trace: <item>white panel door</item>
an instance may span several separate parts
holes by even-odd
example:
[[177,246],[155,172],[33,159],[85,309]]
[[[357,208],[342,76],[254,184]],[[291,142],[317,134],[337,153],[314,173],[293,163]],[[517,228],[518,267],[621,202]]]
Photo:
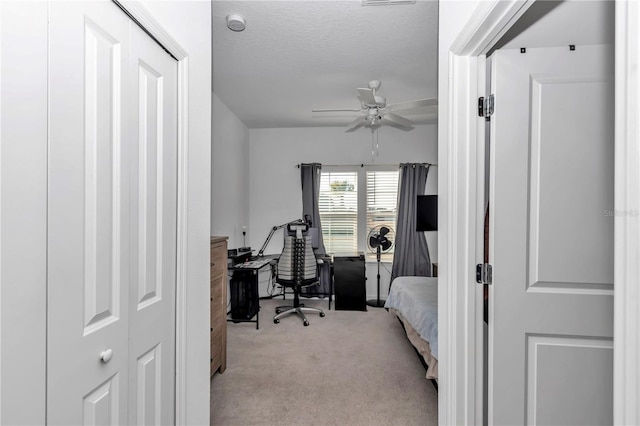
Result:
[[[135,26],[123,12],[110,1],[82,2],[51,1],[50,5],[49,98],[50,129],[48,234],[47,419],[50,424],[168,424],[174,422],[175,282],[176,182],[176,63]],[[158,59],[158,51],[173,65],[172,69]],[[139,64],[146,64],[147,75],[141,75]]]
[[567,47],[557,48],[495,51],[492,60],[492,83],[496,109],[491,119],[491,261],[493,265],[493,284],[490,288],[489,333],[489,424],[612,424],[613,322],[613,185],[614,146],[613,107],[613,48],[603,46],[578,46],[574,52]]
[[128,60],[129,19],[110,3],[50,2],[49,127],[48,290],[47,419],[52,424],[122,424],[127,422],[128,334],[129,243],[128,239],[129,193],[128,149],[125,140],[131,124],[131,105],[126,101]]
[[134,140],[131,144],[130,241],[131,252],[130,285],[130,365],[131,405],[129,411],[129,424],[169,424],[174,422],[175,344],[176,227],[177,201],[177,63],[138,27],[132,24],[129,75],[133,84],[131,103],[135,109]]

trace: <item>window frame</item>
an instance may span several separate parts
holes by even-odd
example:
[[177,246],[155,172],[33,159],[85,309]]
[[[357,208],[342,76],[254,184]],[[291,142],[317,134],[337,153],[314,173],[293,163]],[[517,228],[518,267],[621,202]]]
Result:
[[[357,172],[357,186],[358,190],[357,197],[357,250],[364,253],[367,261],[376,261],[376,254],[369,251],[367,244],[368,231],[367,226],[367,178],[366,173],[373,171],[395,171],[399,173],[399,165],[330,165],[332,166],[322,165],[321,173]],[[393,259],[394,253],[389,253],[381,255],[381,261],[391,263]],[[393,230],[397,224],[393,223]],[[396,211],[396,222],[397,222],[397,209]]]

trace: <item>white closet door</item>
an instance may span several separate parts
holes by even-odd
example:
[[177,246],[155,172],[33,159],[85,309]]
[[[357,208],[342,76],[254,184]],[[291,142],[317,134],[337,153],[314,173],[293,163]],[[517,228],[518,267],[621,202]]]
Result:
[[47,419],[52,424],[122,424],[127,422],[128,385],[129,249],[128,233],[129,211],[129,182],[128,159],[130,154],[124,137],[130,132],[132,108],[126,100],[129,41],[129,19],[111,3],[55,2],[50,3],[50,88],[49,105],[50,127],[48,235],[48,308]]
[[[168,424],[174,421],[175,284],[176,152],[176,63],[156,45],[111,1],[81,2],[51,1],[50,6],[50,90],[49,103],[50,125],[48,235],[48,292],[47,419],[50,424]],[[174,66],[159,65],[158,52],[162,53]]]
[[495,112],[491,119],[491,262],[494,266],[493,283],[490,287],[489,336],[489,424],[611,424],[613,400],[613,168],[614,164],[613,89],[613,49],[605,46],[577,46],[574,52],[569,47],[496,51],[492,60],[492,83],[495,96]]
[[129,75],[133,84],[131,104],[135,107],[135,138],[131,141],[130,244],[131,249],[130,288],[130,381],[132,393],[129,424],[169,424],[174,422],[175,342],[176,231],[177,197],[177,62],[137,26],[132,25]]

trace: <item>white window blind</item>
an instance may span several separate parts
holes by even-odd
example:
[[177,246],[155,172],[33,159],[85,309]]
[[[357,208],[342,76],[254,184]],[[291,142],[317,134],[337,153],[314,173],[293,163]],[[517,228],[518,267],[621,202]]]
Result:
[[[323,237],[325,248],[328,253],[343,253],[364,252],[368,257],[375,256],[375,251],[371,251],[367,246],[369,231],[378,226],[386,226],[392,230],[395,230],[397,213],[397,193],[399,172],[397,168],[391,168],[368,170],[356,166],[351,170],[343,168],[336,170],[323,170],[321,174],[319,202],[319,207]],[[383,255],[383,260],[391,260],[393,256],[393,248]],[[388,236],[393,242],[396,235],[392,232]],[[364,190],[358,191],[359,186]]]
[[321,220],[323,237],[325,248],[328,253],[349,253],[357,251],[358,231],[358,172],[327,172],[323,171],[321,175],[319,199],[319,211]]
[[[396,228],[397,208],[397,196],[399,172],[397,169],[392,171],[366,171],[366,203],[367,207],[366,216],[366,234],[368,237],[370,231],[377,226],[385,226],[392,230]],[[388,234],[388,236],[393,242],[395,239],[395,235]],[[391,258],[391,254],[395,245],[391,249],[387,257]]]

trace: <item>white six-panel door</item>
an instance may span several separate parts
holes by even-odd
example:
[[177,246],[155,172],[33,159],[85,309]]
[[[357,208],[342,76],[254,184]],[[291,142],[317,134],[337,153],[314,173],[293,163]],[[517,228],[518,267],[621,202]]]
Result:
[[129,296],[130,300],[129,332],[130,398],[136,410],[129,410],[129,424],[165,424],[174,417],[175,348],[176,217],[177,211],[177,63],[136,25],[131,25],[131,49],[129,74],[135,86],[132,102],[136,110],[134,118],[135,142],[131,145],[130,240],[131,255]]
[[613,179],[614,154],[613,107],[613,48],[604,46],[577,46],[574,52],[567,47],[495,51],[492,61],[492,88],[495,95],[495,113],[491,119],[491,262],[495,265],[490,293],[489,329],[489,424],[612,424],[613,324]]
[[56,2],[50,5],[49,120],[48,295],[47,418],[50,424],[159,424],[174,422],[176,187],[176,63],[134,24],[111,2]]

